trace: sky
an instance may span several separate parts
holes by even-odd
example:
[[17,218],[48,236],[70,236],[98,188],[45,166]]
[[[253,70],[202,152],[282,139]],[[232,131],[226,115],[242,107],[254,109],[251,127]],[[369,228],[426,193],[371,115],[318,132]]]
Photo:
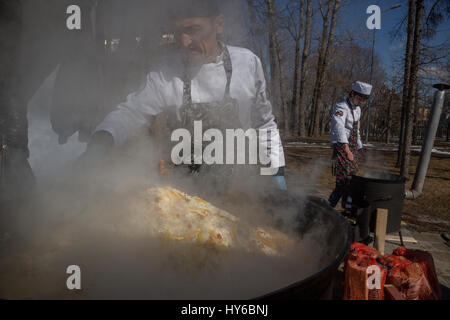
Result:
[[[351,29],[355,37],[366,39],[361,41],[361,45],[370,47],[372,44],[372,30],[368,30],[366,26],[366,22],[370,15],[365,12],[370,5],[378,5],[381,10],[381,29],[376,31],[376,42],[375,49],[376,55],[380,58],[384,68],[390,76],[396,72],[395,67],[400,67],[395,62],[403,58],[405,48],[406,38],[405,32],[407,19],[395,39],[392,38],[392,33],[399,28],[399,23],[407,16],[408,8],[408,0],[348,0],[343,2],[347,4],[340,9],[340,19],[337,26],[338,30],[342,30]],[[445,23],[441,24],[435,37],[430,43],[434,45],[443,43],[446,40],[450,40],[450,21],[446,21]],[[315,31],[320,31],[321,25],[321,19],[316,19]],[[423,14],[427,14],[432,0],[425,0],[426,6],[426,12]],[[391,7],[401,3],[401,7],[390,10]],[[286,3],[293,0],[279,0]],[[313,0],[314,5],[317,6],[317,0]],[[326,1],[322,0],[323,4]]]
[[[342,18],[341,23],[346,26],[358,28],[357,29],[361,28],[361,33],[365,33],[366,37],[369,32],[374,32],[368,30],[366,26],[366,21],[370,15],[366,13],[367,7],[371,5],[378,5],[381,9],[382,13],[381,18],[381,30],[377,30],[375,52],[380,58],[386,70],[390,74],[395,71],[393,68],[395,56],[402,56],[404,53],[404,47],[406,42],[405,31],[396,38],[392,40],[391,33],[396,29],[403,18],[407,16],[408,6],[408,1],[404,0],[394,1],[380,0],[354,0],[352,5],[342,8]],[[450,22],[448,21],[439,26],[436,36],[431,43],[436,44],[449,40],[450,28]],[[401,4],[400,8],[389,10],[392,6],[397,4]],[[406,29],[406,20],[401,31]]]

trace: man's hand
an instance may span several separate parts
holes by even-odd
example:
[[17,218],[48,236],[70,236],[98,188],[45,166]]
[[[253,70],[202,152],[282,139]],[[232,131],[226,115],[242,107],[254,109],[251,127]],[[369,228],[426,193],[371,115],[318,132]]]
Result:
[[345,145],[344,149],[348,160],[350,161],[354,161],[354,156],[352,152],[351,152],[348,144],[345,144]]
[[349,151],[347,154],[346,154],[349,161],[354,161],[354,157],[353,153]]

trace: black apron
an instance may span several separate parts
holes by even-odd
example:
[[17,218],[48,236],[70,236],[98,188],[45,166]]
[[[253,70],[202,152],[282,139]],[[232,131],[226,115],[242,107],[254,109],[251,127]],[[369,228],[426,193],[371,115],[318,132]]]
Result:
[[345,151],[344,144],[340,143],[334,144],[333,149],[333,160],[332,169],[333,173],[336,177],[336,187],[341,188],[345,187],[348,183],[351,176],[357,173],[359,168],[358,165],[358,130],[359,122],[355,120],[354,111],[349,101],[347,101],[352,114],[353,120],[353,127],[349,139],[349,150],[353,153],[354,157],[354,161],[349,161],[346,156]]
[[[226,142],[226,129],[238,129],[242,127],[239,117],[239,102],[230,96],[230,89],[233,70],[230,54],[227,47],[220,43],[223,56],[223,63],[227,79],[224,96],[221,101],[215,101],[207,103],[193,103],[191,92],[191,78],[186,68],[184,79],[183,96],[183,104],[179,111],[181,122],[180,127],[187,129],[190,133],[192,138],[191,155],[191,165],[181,165],[187,169],[188,173],[206,178],[211,185],[211,183],[217,187],[226,188],[235,176],[242,172],[241,168],[248,169],[249,165],[232,165],[225,164],[226,158],[225,148]],[[224,164],[195,164],[194,145],[194,121],[202,121],[202,134],[209,129],[217,129],[222,132],[224,146],[223,155]],[[203,142],[202,147],[202,155],[206,145],[212,142]],[[235,144],[235,157],[237,154]]]

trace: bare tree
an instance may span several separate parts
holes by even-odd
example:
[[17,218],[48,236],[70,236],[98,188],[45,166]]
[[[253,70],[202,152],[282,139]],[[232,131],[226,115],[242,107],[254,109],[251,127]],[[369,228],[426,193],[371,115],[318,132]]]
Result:
[[[277,79],[280,77],[277,60],[277,45],[278,41],[276,17],[275,7],[274,0],[265,0],[267,8],[267,13],[269,28],[269,49],[270,71],[270,89],[272,102],[275,108],[277,105],[279,100]],[[282,115],[278,108],[276,108],[279,118]]]
[[[313,115],[309,131],[309,136],[315,136],[319,135],[320,108],[321,104],[320,102],[325,78],[325,74],[328,62],[329,51],[333,41],[334,33],[336,22],[336,17],[340,4],[341,0],[328,0],[326,13],[320,0],[319,5],[323,20],[323,25],[322,36],[320,41],[318,63],[315,88],[314,90],[312,108]],[[330,15],[331,17],[331,23],[330,20]],[[330,22],[331,26],[329,28]]]
[[304,43],[302,55],[301,69],[299,89],[299,98],[298,103],[299,117],[298,121],[299,125],[299,128],[295,128],[295,133],[299,132],[300,137],[305,137],[306,133],[306,117],[305,113],[306,87],[306,71],[307,61],[309,57],[310,53],[311,41],[311,23],[313,12],[311,4],[311,0],[306,0],[305,26],[304,31]]
[[289,114],[288,105],[286,99],[286,90],[284,81],[285,77],[283,60],[283,56],[281,50],[280,40],[278,34],[278,28],[276,7],[275,0],[265,0],[267,8],[267,12],[269,23],[269,46],[271,65],[271,74],[272,72],[272,67],[277,77],[272,76],[271,83],[273,91],[275,92],[278,86],[279,97],[274,101],[280,101],[281,105],[282,116],[281,121],[284,128],[284,133],[287,137],[290,131],[289,124]]
[[285,137],[290,135],[290,120],[289,122],[290,116],[289,107],[287,102],[287,98],[285,82],[284,62],[280,43],[278,37],[275,37],[275,47],[277,56],[279,72],[279,88],[281,104],[283,113],[284,133]]
[[[286,27],[287,31],[295,42],[295,52],[294,71],[294,75],[291,106],[291,111],[294,115],[293,124],[294,129],[293,134],[296,135],[298,134],[301,120],[300,117],[299,91],[300,81],[301,47],[301,43],[303,35],[302,31],[303,27],[302,18],[303,20],[304,12],[303,0],[298,0],[295,7],[292,8],[287,5],[288,19],[288,23]],[[298,9],[298,19],[296,13]]]
[[419,89],[417,84],[415,87],[415,96],[416,98],[414,102],[413,118],[412,125],[413,126],[412,133],[412,144],[417,146],[419,138],[418,126],[418,122],[419,102]]
[[397,167],[400,167],[403,151],[404,145],[406,110],[408,102],[408,94],[410,77],[411,61],[411,57],[412,45],[414,29],[414,22],[415,0],[409,0],[408,15],[407,40],[405,52],[404,73],[402,105],[401,118],[399,136],[399,144],[397,158]]
[[[257,52],[262,64],[264,73],[265,79],[269,79],[267,72],[264,50],[265,43],[260,44],[262,43],[257,39],[265,32],[261,25],[260,21],[258,21],[258,14],[257,9],[254,4],[252,0],[246,0],[247,4],[247,7],[249,11],[249,41],[255,52]],[[267,94],[271,99],[271,93],[269,87],[267,87]]]
[[315,135],[315,127],[316,117],[319,113],[318,109],[320,105],[317,100],[317,93],[320,80],[322,72],[321,74],[322,61],[326,51],[325,47],[326,39],[328,34],[329,22],[329,17],[331,13],[330,7],[334,0],[328,0],[327,9],[325,14],[321,1],[319,1],[319,6],[322,17],[322,37],[321,35],[318,51],[318,63],[316,73],[316,80],[314,88],[312,104],[312,110],[311,119],[309,127],[309,136]]
[[410,75],[410,79],[409,81],[407,105],[406,109],[404,147],[402,151],[402,157],[400,173],[404,177],[408,177],[409,173],[410,154],[411,150],[412,136],[412,130],[413,114],[416,97],[416,91],[418,71],[420,56],[420,51],[422,27],[422,23],[424,7],[424,0],[416,0],[416,9],[414,33],[413,48],[412,53]]

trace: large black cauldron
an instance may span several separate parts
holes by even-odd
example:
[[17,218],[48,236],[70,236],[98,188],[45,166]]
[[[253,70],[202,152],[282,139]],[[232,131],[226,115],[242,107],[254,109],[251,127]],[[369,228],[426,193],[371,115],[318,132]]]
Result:
[[387,209],[388,213],[387,232],[390,233],[399,231],[401,227],[401,222],[405,189],[405,179],[400,176],[387,173],[375,172],[374,173],[366,174],[366,177],[356,176],[352,176],[348,194],[344,196],[345,200],[349,194],[351,196],[353,204],[364,206],[363,204],[367,202],[370,206],[371,222],[371,231],[374,232],[374,225],[376,209]]
[[[320,254],[321,260],[315,273],[306,278],[300,275],[292,284],[264,294],[258,298],[250,296],[247,298],[266,299],[298,299],[309,300],[325,298],[331,298],[330,293],[332,288],[333,280],[339,266],[344,259],[350,247],[352,240],[352,233],[350,224],[342,215],[317,198],[307,198],[302,194],[288,195],[275,195],[275,200],[269,208],[276,212],[289,211],[296,220],[295,228],[301,237],[313,236],[317,245],[311,249]],[[49,254],[46,246],[38,246],[38,255],[50,266],[40,267],[39,274],[43,274],[42,278],[45,283],[43,287],[39,286],[40,282],[36,282],[36,287],[31,280],[30,289],[25,290],[27,295],[39,298],[45,297],[69,299],[105,297],[115,296],[116,293],[102,292],[100,284],[96,287],[95,283],[102,283],[94,277],[84,283],[86,296],[73,296],[72,292],[65,289],[64,284],[66,280],[64,272],[58,273],[53,270],[64,270],[73,261],[82,261],[83,268],[90,270],[90,274],[99,274],[100,271],[115,267],[109,264],[109,256],[115,256],[120,250],[120,237],[119,242],[114,244],[110,241],[99,250],[95,250],[94,254],[90,252],[85,253],[84,244],[80,246],[81,250],[71,249],[70,244],[53,249]],[[120,260],[126,262],[132,258],[135,263],[142,261],[136,258],[134,250],[127,246],[126,250],[129,255],[121,256]],[[105,268],[103,263],[96,264],[98,259],[108,261]],[[93,259],[92,267],[87,268],[90,259],[85,260],[84,257]],[[148,241],[144,239],[143,248],[148,247]],[[20,265],[20,261],[13,260],[13,265]],[[125,291],[123,295],[119,292],[119,297],[127,296]],[[9,297],[9,289],[5,289],[8,293],[5,298]],[[123,270],[120,263],[118,270]],[[40,250],[45,253],[41,255]],[[124,279],[128,277],[124,274]]]
[[317,227],[321,226],[322,234],[326,242],[315,250],[322,250],[328,258],[325,264],[325,267],[309,277],[292,284],[286,287],[257,298],[258,300],[263,299],[276,300],[293,299],[304,300],[331,299],[333,280],[339,266],[342,262],[350,248],[352,242],[353,236],[351,227],[349,223],[341,214],[330,207],[318,198],[310,197],[301,201],[290,196],[289,205],[298,202],[299,213],[298,218],[299,225],[298,230],[301,236],[311,232],[317,232]]

